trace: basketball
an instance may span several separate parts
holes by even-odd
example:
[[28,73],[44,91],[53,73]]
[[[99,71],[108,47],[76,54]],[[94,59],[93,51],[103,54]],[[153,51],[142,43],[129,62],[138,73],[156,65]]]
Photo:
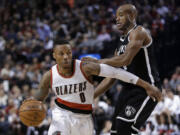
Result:
[[27,126],[38,126],[44,119],[46,115],[46,111],[44,107],[42,102],[40,101],[39,101],[32,99],[33,100],[28,100],[24,102],[23,103],[20,107],[19,112],[19,116],[22,123]]

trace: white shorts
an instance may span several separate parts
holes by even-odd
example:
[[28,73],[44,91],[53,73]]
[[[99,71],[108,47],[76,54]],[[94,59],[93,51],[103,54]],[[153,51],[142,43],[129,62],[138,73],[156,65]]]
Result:
[[52,113],[52,119],[51,124],[49,128],[48,135],[93,135],[93,129],[94,131],[92,117],[91,115],[81,114],[77,114],[64,109],[62,109],[56,106],[56,107],[53,108]]

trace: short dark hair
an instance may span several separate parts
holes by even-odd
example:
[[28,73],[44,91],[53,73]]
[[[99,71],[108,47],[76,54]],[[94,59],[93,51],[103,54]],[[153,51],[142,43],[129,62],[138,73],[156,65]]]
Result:
[[55,39],[54,42],[54,48],[57,44],[58,45],[70,44],[69,41],[60,39]]

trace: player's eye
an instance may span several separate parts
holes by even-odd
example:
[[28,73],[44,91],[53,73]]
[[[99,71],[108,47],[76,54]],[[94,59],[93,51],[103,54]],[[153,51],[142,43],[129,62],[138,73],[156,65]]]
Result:
[[72,54],[70,53],[72,52],[67,52],[68,55]]
[[65,54],[62,52],[60,52],[59,55],[63,56]]

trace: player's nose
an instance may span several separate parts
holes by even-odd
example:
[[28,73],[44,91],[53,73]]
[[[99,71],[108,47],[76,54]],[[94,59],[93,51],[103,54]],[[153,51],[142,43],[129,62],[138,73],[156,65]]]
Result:
[[64,59],[67,59],[68,57],[68,55],[66,54],[64,54]]
[[64,58],[68,58],[68,55],[66,54],[64,54]]
[[120,21],[120,19],[117,15],[116,20],[116,22]]

